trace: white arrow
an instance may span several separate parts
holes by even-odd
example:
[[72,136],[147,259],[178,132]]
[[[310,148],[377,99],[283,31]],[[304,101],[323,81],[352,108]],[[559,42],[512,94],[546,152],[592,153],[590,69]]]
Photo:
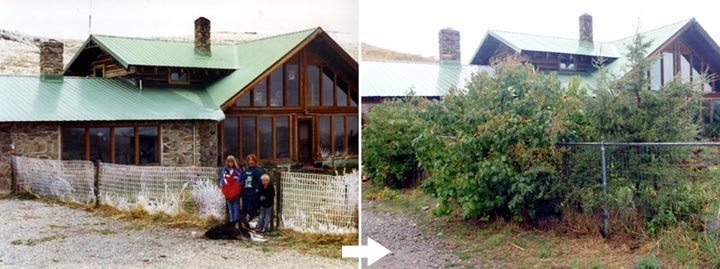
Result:
[[382,258],[392,252],[386,248],[369,237],[367,237],[368,242],[366,246],[342,246],[342,258],[367,258],[367,265],[369,266],[378,260]]

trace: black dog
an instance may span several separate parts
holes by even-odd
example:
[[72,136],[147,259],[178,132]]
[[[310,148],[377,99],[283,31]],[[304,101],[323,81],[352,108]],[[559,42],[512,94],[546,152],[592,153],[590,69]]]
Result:
[[249,225],[245,222],[230,222],[222,224],[213,227],[206,231],[205,236],[206,238],[216,240],[252,240],[252,237],[250,233]]

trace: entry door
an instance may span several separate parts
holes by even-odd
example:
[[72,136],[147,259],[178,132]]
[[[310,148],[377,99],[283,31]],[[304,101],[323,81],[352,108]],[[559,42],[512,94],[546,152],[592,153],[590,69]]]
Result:
[[312,119],[298,119],[298,138],[299,150],[298,155],[299,161],[306,165],[310,165],[313,163],[312,144]]

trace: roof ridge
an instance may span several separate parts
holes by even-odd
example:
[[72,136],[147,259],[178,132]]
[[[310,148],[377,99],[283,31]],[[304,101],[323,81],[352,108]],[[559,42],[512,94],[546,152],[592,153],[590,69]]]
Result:
[[[694,19],[695,18],[689,18],[691,19],[686,19],[678,21],[660,27],[654,28],[646,31],[638,32],[642,34],[650,32],[659,30],[680,24],[682,23],[683,25],[686,24]],[[634,37],[637,33],[631,35],[620,38],[609,43],[613,43],[621,41],[630,38]]]
[[320,27],[312,27],[314,28],[310,28],[302,30],[285,33],[281,34],[263,37],[256,39],[242,41],[238,41],[232,44],[236,45],[250,43],[279,37],[286,36],[303,32],[310,31],[314,31],[318,29],[323,29]]
[[[194,41],[177,40],[163,39],[159,38],[141,37],[133,37],[123,36],[109,35],[95,34],[91,34],[91,36],[98,37],[106,37],[110,38],[129,39],[135,40],[152,41],[167,42],[180,43],[193,43]],[[234,43],[226,43],[222,42],[224,43],[214,43],[212,44],[213,46],[218,45],[226,45],[230,46],[236,44]]]
[[[497,30],[489,29],[488,32],[493,32],[498,33],[496,32],[505,33],[516,34],[530,36],[541,37],[559,39],[567,40],[572,41],[579,41],[579,39],[555,36],[543,35],[536,34],[524,33],[512,31],[501,30]],[[608,44],[612,42],[610,42],[598,41],[594,41],[594,43],[599,43]]]
[[360,60],[363,62],[374,62],[389,63],[408,64],[429,65],[444,67],[456,68],[473,67],[479,67],[490,66],[488,65],[480,65],[470,64],[448,65],[443,65],[439,62],[434,63],[432,62],[421,62],[405,60],[400,61],[388,60],[382,60],[372,59],[370,60]]

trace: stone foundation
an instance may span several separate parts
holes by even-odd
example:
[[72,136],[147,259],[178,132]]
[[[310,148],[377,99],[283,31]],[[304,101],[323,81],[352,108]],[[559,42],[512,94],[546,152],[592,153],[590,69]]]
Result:
[[199,131],[198,136],[200,139],[200,159],[199,166],[205,166],[214,167],[219,165],[219,154],[218,131],[219,124],[216,122],[202,122],[197,124]]
[[7,129],[0,127],[0,193],[7,193],[11,191],[11,178],[12,174],[11,167],[11,158],[10,160],[12,154],[10,145],[11,141],[9,133]]
[[20,156],[43,159],[54,159],[56,160],[60,158],[60,137],[59,126],[52,124],[45,125],[31,124],[15,124],[10,130],[10,136],[14,147],[13,154]]

